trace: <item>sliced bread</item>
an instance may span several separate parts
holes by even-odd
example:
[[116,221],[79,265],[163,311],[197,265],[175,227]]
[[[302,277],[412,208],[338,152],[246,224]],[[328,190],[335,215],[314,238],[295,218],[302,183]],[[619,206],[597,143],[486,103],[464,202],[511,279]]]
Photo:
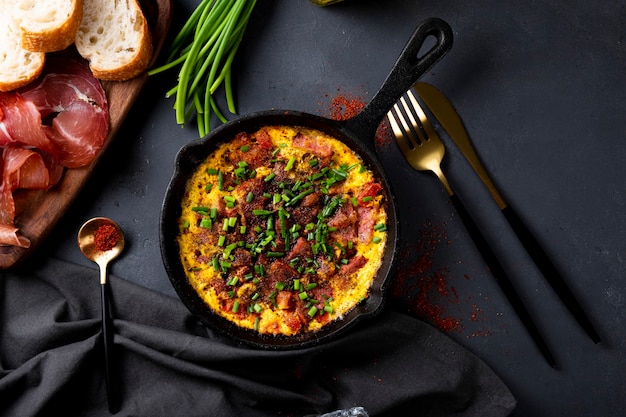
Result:
[[[0,47],[0,91],[4,92],[13,90],[28,84],[39,76],[43,69],[45,61],[45,54],[41,52],[34,52],[23,49],[21,43],[21,31],[17,22],[5,9],[0,11]],[[0,0],[0,6],[6,6],[4,0]]]
[[146,70],[152,58],[153,48],[148,23],[137,0],[84,0],[82,22],[78,29],[75,41],[76,47],[81,56],[89,61],[90,68],[95,77],[104,80],[124,81],[134,77]]
[[4,0],[9,6],[10,12],[19,23],[22,33],[22,45],[24,49],[39,52],[51,52],[63,50],[74,42],[77,30],[81,21],[83,9],[83,0]]

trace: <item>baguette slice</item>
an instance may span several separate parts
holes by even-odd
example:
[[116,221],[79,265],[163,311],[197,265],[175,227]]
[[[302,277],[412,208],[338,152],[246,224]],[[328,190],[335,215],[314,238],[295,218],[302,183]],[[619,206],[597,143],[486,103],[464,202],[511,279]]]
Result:
[[4,0],[10,7],[9,11],[18,22],[22,32],[22,48],[36,52],[53,52],[65,49],[74,42],[77,30],[81,22],[83,7],[83,0]]
[[151,37],[147,21],[140,6],[136,0],[83,0],[83,16],[75,40],[76,47],[80,55],[89,61],[90,69],[95,77],[104,80],[124,81],[134,77],[145,71],[151,61],[153,50]]
[[[6,9],[0,11],[0,91],[5,92],[19,88],[28,84],[39,76],[43,69],[45,61],[45,54],[41,52],[34,52],[23,49],[21,43],[21,31],[17,22]],[[0,6],[4,7],[6,4],[4,0],[0,0]]]

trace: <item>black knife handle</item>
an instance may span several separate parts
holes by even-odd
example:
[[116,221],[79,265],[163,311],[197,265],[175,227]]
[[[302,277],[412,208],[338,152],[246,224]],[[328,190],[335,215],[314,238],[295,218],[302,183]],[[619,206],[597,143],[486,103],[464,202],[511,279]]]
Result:
[[601,339],[587,315],[569,288],[564,279],[535,238],[512,207],[506,206],[501,210],[507,220],[530,256],[545,278],[580,325],[595,343],[599,343]]
[[541,334],[535,324],[531,316],[509,278],[481,231],[459,198],[456,194],[451,194],[450,199],[484,260],[489,268],[504,294],[518,316],[550,366],[556,369],[556,362]]

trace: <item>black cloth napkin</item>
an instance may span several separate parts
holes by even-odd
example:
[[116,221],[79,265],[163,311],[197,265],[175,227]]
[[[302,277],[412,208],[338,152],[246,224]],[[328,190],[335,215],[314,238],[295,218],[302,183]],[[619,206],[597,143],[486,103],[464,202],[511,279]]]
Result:
[[[509,415],[515,405],[515,400],[505,385],[481,360],[429,325],[388,308],[376,318],[364,321],[336,340],[318,347],[289,351],[266,351],[242,346],[202,326],[177,299],[150,290],[113,276],[109,278],[115,333],[116,384],[120,401],[119,416],[307,416],[360,406],[371,416],[467,416],[496,417]],[[0,416],[58,416],[109,416],[105,391],[100,312],[100,286],[96,270],[58,260],[47,260],[17,271],[2,271],[0,284]]]

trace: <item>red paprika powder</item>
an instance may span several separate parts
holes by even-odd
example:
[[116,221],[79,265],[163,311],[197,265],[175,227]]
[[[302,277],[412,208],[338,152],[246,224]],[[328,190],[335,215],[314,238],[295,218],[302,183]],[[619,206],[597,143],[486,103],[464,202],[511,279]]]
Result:
[[[329,117],[334,120],[346,120],[356,116],[365,106],[367,103],[362,97],[352,94],[343,93],[340,89],[337,89],[337,94],[331,98],[329,110]],[[375,142],[377,146],[385,146],[391,144],[391,134],[387,119],[385,118],[378,127],[375,136]]]
[[96,229],[94,233],[94,242],[95,246],[98,251],[107,251],[111,249],[116,246],[119,240],[120,236],[116,228],[109,224],[103,224]]

